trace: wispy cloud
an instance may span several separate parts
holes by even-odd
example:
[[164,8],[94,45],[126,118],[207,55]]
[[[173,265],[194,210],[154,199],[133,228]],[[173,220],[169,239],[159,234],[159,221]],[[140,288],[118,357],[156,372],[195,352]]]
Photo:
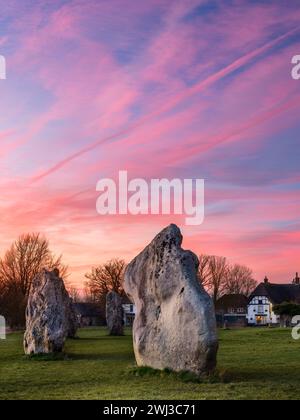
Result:
[[[197,0],[178,2],[155,0],[145,2],[118,0],[112,2],[79,0],[34,2],[34,0],[12,1],[1,5],[0,45],[9,63],[8,79],[0,85],[0,158],[1,177],[0,228],[2,233],[1,252],[20,233],[39,229],[49,236],[52,245],[74,268],[74,281],[80,283],[87,266],[116,255],[130,259],[164,225],[172,221],[182,224],[182,218],[164,217],[119,217],[101,218],[95,213],[96,181],[103,176],[115,177],[119,169],[127,169],[132,177],[195,177],[206,178],[207,212],[205,222],[199,229],[184,228],[185,245],[197,251],[225,254],[235,261],[251,265],[259,278],[267,272],[278,281],[287,281],[298,261],[295,244],[299,236],[299,224],[295,223],[299,206],[299,175],[296,149],[299,145],[299,98],[296,82],[290,78],[290,59],[299,46],[299,29],[300,9],[296,2],[288,8],[278,2],[254,2],[242,0],[229,7],[227,0],[213,3]],[[280,263],[280,268],[273,267],[274,255]]]

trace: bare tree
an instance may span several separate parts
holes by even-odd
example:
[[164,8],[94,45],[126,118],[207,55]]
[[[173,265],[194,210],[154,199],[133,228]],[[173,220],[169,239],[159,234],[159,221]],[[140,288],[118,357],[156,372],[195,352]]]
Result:
[[215,304],[220,296],[221,297],[225,290],[227,277],[228,265],[227,259],[224,257],[217,256],[201,255],[199,258],[199,271],[198,273],[200,281],[210,294],[212,297]]
[[32,281],[37,274],[44,268],[51,270],[58,267],[61,277],[66,278],[68,269],[62,262],[62,257],[55,257],[50,251],[48,241],[39,234],[27,234],[19,237],[12,245],[0,261],[0,275],[2,310],[13,325],[19,324],[24,325],[24,317],[27,300]]
[[208,287],[211,281],[210,261],[211,256],[203,254],[199,256],[199,263],[198,274],[199,280],[204,287]]
[[224,292],[226,277],[228,266],[227,259],[224,257],[212,256],[210,260],[210,264],[209,265],[211,273],[211,282],[210,286],[212,295],[212,297],[215,304],[220,296],[221,297]]
[[125,261],[120,259],[113,259],[103,264],[92,268],[91,272],[86,274],[85,277],[88,279],[86,283],[87,294],[91,296],[92,300],[95,302],[99,302],[103,303],[109,291],[114,291],[121,295],[125,294],[123,287],[123,283],[124,273],[126,265]]
[[66,285],[66,288],[68,292],[71,299],[72,299],[73,303],[77,303],[81,301],[80,293],[79,292],[77,288],[73,286],[70,286]]
[[250,295],[257,285],[257,283],[253,277],[253,273],[251,269],[242,265],[236,264],[229,267],[227,272],[225,290],[226,288],[226,293],[231,294],[242,294],[249,297]]

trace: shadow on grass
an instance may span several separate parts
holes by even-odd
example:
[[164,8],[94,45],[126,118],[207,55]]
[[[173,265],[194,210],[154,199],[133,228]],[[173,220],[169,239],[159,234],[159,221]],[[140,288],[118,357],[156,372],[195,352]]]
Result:
[[242,383],[255,382],[264,383],[273,382],[278,384],[286,382],[298,384],[299,382],[299,375],[297,371],[287,370],[284,371],[284,367],[277,369],[279,370],[274,371],[274,367],[271,365],[270,367],[255,369],[248,370],[244,370],[237,368],[233,368],[231,371],[231,375],[234,379],[234,383]]
[[79,336],[78,339],[81,341],[91,341],[89,342],[98,341],[110,341],[110,343],[112,339],[119,340],[124,340],[124,338],[132,338],[128,335],[118,336],[112,336],[106,335],[108,336],[90,337],[83,337]]
[[232,378],[228,371],[215,370],[212,374],[199,376],[191,372],[185,371],[179,372],[175,372],[170,369],[157,370],[147,366],[143,367],[138,367],[134,366],[129,368],[126,373],[128,376],[143,377],[148,377],[169,378],[173,379],[178,380],[185,383],[209,384],[222,383],[227,383],[232,382]]
[[22,358],[29,361],[44,362],[72,361],[97,361],[101,362],[108,361],[106,362],[113,361],[131,361],[132,357],[131,355],[116,353],[90,353],[82,354],[84,353],[79,354],[73,353],[67,352],[69,353],[62,353],[40,354],[28,355],[22,356]]
[[69,359],[69,356],[65,353],[51,353],[47,354],[37,354],[27,355],[23,356],[23,359],[28,360],[36,361],[40,361],[44,362],[47,361],[51,362],[56,361],[65,361]]
[[235,369],[230,370],[220,368],[208,375],[198,376],[190,372],[175,372],[169,369],[157,370],[150,367],[142,367],[132,366],[124,373],[129,376],[133,376],[142,378],[143,377],[172,378],[172,379],[187,383],[206,384],[235,384],[253,382],[266,383],[273,381],[280,383],[288,382],[297,384],[299,380],[297,374],[292,375],[291,372],[283,375],[281,370],[271,373],[269,368],[246,371]]
[[87,360],[96,361],[98,360],[102,362],[107,361],[131,361],[132,359],[132,355],[130,354],[123,354],[119,352],[117,353],[82,353],[78,354],[72,353],[68,353],[68,357],[69,359],[78,361],[83,360]]

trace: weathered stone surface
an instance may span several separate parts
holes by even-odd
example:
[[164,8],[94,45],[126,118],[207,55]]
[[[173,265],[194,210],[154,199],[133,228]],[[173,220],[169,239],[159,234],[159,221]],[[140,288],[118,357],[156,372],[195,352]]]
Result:
[[5,340],[6,336],[6,323],[5,319],[1,314],[0,317],[0,340]]
[[26,331],[24,337],[24,348],[25,354],[35,354],[61,352],[63,348],[66,337],[75,337],[77,326],[76,317],[72,302],[67,292],[63,281],[59,276],[58,269],[51,272],[44,270],[33,280],[26,311]]
[[175,371],[189,371],[199,375],[210,372],[215,368],[218,345],[215,314],[212,301],[197,279],[198,258],[191,251],[186,251],[181,248],[182,236],[179,228],[175,225],[170,225],[159,234],[128,266],[125,273],[125,291],[134,301],[137,311],[133,329],[133,338],[136,361],[139,366],[147,366],[157,369],[169,368]]
[[76,338],[77,330],[79,326],[79,321],[76,312],[75,307],[72,300],[66,292],[65,298],[66,316],[68,320],[68,323],[67,338],[72,338],[70,339]]
[[110,335],[120,336],[124,334],[123,321],[122,299],[116,292],[112,291],[107,294],[106,299],[106,318],[108,330]]

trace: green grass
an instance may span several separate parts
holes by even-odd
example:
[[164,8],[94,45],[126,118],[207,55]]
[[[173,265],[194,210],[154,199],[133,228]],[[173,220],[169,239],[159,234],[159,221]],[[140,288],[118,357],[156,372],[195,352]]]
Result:
[[218,374],[214,380],[197,381],[191,376],[184,374],[180,375],[167,371],[159,372],[148,369],[139,369],[135,367],[132,346],[132,338],[129,331],[122,337],[109,337],[104,328],[82,329],[79,333],[80,339],[67,341],[66,354],[59,357],[24,357],[22,349],[22,335],[18,333],[10,334],[5,342],[0,339],[0,399],[300,399],[300,342],[292,339],[290,330],[270,329],[248,329],[220,331],[220,348],[218,358]]

